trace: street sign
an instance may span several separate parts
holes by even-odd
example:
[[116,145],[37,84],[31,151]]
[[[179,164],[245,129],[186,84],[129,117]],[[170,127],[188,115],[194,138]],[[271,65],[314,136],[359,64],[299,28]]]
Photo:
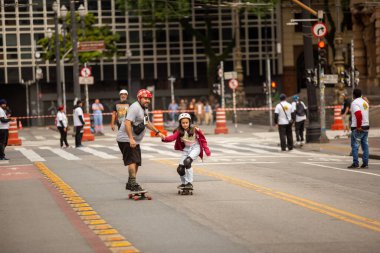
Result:
[[324,76],[324,80],[323,80],[325,84],[334,84],[338,83],[338,75],[334,74],[325,74]]
[[80,76],[79,79],[79,84],[86,85],[93,85],[94,83],[94,77],[92,76],[84,77]]
[[227,80],[233,79],[237,79],[237,72],[235,71],[231,71],[233,72],[225,72],[224,74],[224,78]]
[[315,24],[314,24],[312,28],[312,32],[314,36],[319,38],[323,37],[327,35],[327,28],[325,24],[323,23],[317,23]]
[[90,77],[92,73],[90,68],[86,67],[83,67],[80,72],[81,76],[84,77]]
[[103,40],[101,41],[84,41],[78,42],[78,52],[99,51],[101,51],[105,49],[105,44]]
[[234,90],[235,89],[238,87],[238,81],[235,79],[231,79],[229,82],[229,87]]

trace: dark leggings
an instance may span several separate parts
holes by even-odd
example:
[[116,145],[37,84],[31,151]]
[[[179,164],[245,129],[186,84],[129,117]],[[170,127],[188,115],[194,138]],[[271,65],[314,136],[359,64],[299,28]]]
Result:
[[64,143],[65,144],[67,148],[69,145],[67,141],[67,132],[63,130],[65,129],[62,127],[57,127],[60,133],[60,145],[62,148]]
[[82,145],[81,142],[82,142],[83,130],[83,126],[75,126],[75,146],[77,147]]
[[279,131],[281,146],[281,148],[284,152],[286,149],[287,146],[289,150],[293,150],[293,142],[292,129],[292,125],[290,124],[286,124],[288,125],[279,125]]
[[296,140],[299,141],[304,141],[304,122],[306,121],[302,120],[304,121],[296,122],[295,123],[295,128]]

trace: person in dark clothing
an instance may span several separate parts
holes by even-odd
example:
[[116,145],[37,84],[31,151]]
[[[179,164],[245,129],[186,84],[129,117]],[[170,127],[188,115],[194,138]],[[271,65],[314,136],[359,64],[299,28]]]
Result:
[[7,105],[7,101],[3,99],[0,99],[0,160],[9,160],[9,159],[5,157],[5,148],[7,145],[8,140],[9,122],[12,119],[8,118],[10,117],[10,115],[6,110]]
[[83,135],[83,129],[85,124],[83,111],[82,108],[82,101],[78,100],[80,101],[77,101],[76,106],[73,113],[73,117],[75,130],[75,147],[78,148],[83,147],[82,143],[81,143]]
[[130,105],[128,101],[127,100],[128,95],[128,91],[124,89],[123,89],[119,91],[120,100],[115,103],[112,110],[111,127],[112,131],[116,130],[115,129],[115,124],[116,122],[118,128],[119,130],[122,123],[123,123]]
[[348,94],[343,94],[344,101],[343,102],[343,107],[341,111],[342,118],[344,126],[344,132],[348,134],[349,134],[350,130],[351,112],[350,114],[351,99],[346,95]]
[[286,95],[281,93],[280,98],[281,102],[276,105],[275,110],[275,123],[277,127],[278,125],[279,134],[280,138],[281,148],[282,151],[286,151],[287,146],[289,151],[293,149],[292,123],[291,108],[291,104],[289,104],[286,100]]

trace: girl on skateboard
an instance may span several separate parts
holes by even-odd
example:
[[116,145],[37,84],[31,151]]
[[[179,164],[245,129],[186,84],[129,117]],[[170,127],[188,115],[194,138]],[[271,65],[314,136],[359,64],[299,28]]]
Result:
[[199,128],[191,124],[192,120],[190,114],[186,113],[181,113],[178,118],[179,126],[175,129],[173,134],[162,138],[162,142],[170,142],[175,141],[174,149],[183,151],[177,170],[178,174],[180,175],[181,183],[178,187],[180,189],[193,190],[193,170],[191,166],[192,162],[199,156],[203,160],[203,151],[207,156],[211,155],[205,136]]

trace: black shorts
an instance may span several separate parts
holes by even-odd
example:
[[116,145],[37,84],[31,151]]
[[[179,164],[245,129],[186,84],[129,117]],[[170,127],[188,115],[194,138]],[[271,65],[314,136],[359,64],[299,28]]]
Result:
[[121,152],[123,156],[124,165],[127,166],[131,164],[136,164],[139,166],[141,166],[141,151],[140,146],[138,143],[135,148],[131,148],[129,142],[118,142],[118,145]]

